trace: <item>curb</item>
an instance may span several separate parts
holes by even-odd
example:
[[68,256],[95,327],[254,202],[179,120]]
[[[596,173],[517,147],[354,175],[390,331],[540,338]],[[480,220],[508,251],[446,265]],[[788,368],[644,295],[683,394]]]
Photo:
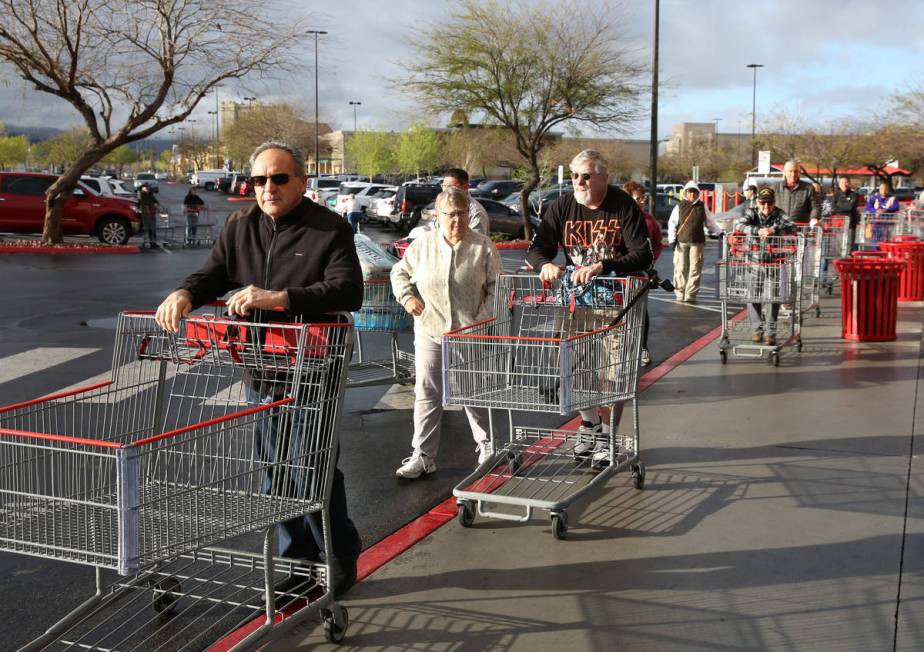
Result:
[[519,241],[517,242],[503,242],[495,243],[496,249],[501,250],[524,250],[529,248],[530,243],[526,241]]
[[22,253],[45,254],[90,254],[101,253],[132,254],[141,252],[141,248],[135,245],[131,245],[114,247],[101,246],[79,247],[63,247],[51,245],[45,246],[32,247],[20,245],[8,245],[0,244],[0,253]]
[[256,202],[255,198],[249,197],[228,197],[227,196],[226,201],[232,201],[230,202],[239,201],[249,201]]

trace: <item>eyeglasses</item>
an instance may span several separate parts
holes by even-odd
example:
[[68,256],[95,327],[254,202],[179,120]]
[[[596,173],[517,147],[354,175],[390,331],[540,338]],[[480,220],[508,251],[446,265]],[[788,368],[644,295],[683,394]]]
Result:
[[440,216],[447,217],[457,219],[461,219],[469,217],[469,212],[466,210],[458,210],[456,211],[440,211]]
[[769,200],[764,200],[758,199],[757,202],[760,205],[773,205],[774,203],[773,201]]
[[594,175],[591,173],[576,173],[572,172],[571,177],[574,182],[580,179],[586,182]]
[[251,176],[250,180],[254,186],[265,186],[268,180],[272,181],[274,185],[282,186],[288,183],[292,177],[292,175],[285,173],[279,173],[271,175],[259,175]]

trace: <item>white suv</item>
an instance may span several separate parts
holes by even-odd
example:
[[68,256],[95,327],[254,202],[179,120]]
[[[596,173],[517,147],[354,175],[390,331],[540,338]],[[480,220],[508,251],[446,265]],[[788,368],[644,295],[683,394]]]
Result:
[[133,184],[135,190],[139,190],[143,184],[148,184],[152,193],[156,193],[159,192],[159,185],[153,173],[138,173],[135,178]]
[[340,185],[339,193],[334,211],[343,215],[346,213],[348,204],[352,196],[358,196],[363,214],[370,207],[373,195],[377,194],[381,189],[394,189],[394,186],[364,182],[345,182]]

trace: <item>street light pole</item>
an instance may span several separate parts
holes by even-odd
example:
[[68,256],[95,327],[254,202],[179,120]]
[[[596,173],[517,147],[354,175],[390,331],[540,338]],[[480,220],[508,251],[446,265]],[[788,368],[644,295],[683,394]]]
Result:
[[319,35],[325,35],[329,32],[321,30],[307,30],[305,34],[310,34],[314,36],[315,48],[315,125],[316,129],[315,134],[315,173],[318,178],[320,176],[319,155],[319,121],[318,78],[319,74],[318,57],[318,39]]
[[652,66],[651,113],[650,140],[650,177],[649,200],[648,208],[651,215],[656,215],[658,149],[659,145],[658,134],[658,102],[659,46],[659,0],[654,0],[653,7],[653,43]]
[[756,166],[757,153],[756,144],[756,83],[757,69],[765,66],[762,64],[756,64],[752,63],[745,66],[753,69],[753,82],[752,105],[752,167]]
[[357,130],[357,116],[356,111],[358,110],[355,108],[363,103],[360,101],[350,101],[347,103],[353,107],[354,119],[354,128],[353,132],[355,133]]

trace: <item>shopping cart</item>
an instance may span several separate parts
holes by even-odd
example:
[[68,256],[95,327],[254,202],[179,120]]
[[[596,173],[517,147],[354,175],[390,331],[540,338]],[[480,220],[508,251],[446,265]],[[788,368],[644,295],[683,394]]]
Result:
[[[616,472],[630,469],[636,489],[644,485],[644,467],[639,459],[639,421],[636,401],[640,350],[648,280],[640,278],[597,278],[586,288],[547,287],[536,275],[498,275],[494,318],[446,333],[443,339],[443,370],[444,404],[508,410],[510,426],[509,441],[454,488],[462,526],[471,526],[476,512],[482,516],[517,521],[530,520],[533,509],[547,510],[551,515],[553,536],[564,539],[568,526],[567,507]],[[632,400],[633,432],[619,437],[616,432],[598,436],[608,455],[604,465],[595,465],[590,457],[575,456],[575,448],[587,435],[578,431],[515,426],[513,410],[568,414],[580,409],[610,406],[616,423],[623,401]],[[505,512],[489,506],[505,506]]]
[[924,239],[924,210],[920,210],[910,208],[905,211],[902,230],[902,234],[907,235],[914,236],[920,239]]
[[[722,363],[726,363],[729,348],[735,356],[762,358],[766,353],[771,363],[778,367],[782,348],[793,345],[801,352],[801,304],[799,282],[805,248],[805,237],[800,235],[763,237],[734,233],[723,239],[723,256],[717,263],[717,298],[721,301],[722,333],[719,342],[719,352]],[[729,304],[748,304],[749,320],[731,320],[728,316]],[[765,339],[772,334],[775,342]],[[733,344],[733,339],[742,341]]]
[[[111,380],[0,409],[0,550],[96,566],[96,594],[25,649],[43,649],[54,642],[86,649],[122,650],[148,646],[145,641],[182,640],[198,647],[209,635],[220,610],[257,614],[265,608],[266,621],[242,642],[247,648],[277,632],[274,588],[284,570],[295,568],[314,584],[317,599],[299,620],[319,611],[330,639],[343,638],[347,613],[332,599],[330,566],[272,558],[274,524],[308,513],[320,511],[326,550],[330,550],[328,503],[335,462],[345,367],[352,349],[350,317],[337,324],[248,323],[220,317],[198,316],[183,320],[176,336],[161,330],[150,313],[124,312],[119,317]],[[206,546],[265,528],[263,555],[233,552],[234,561],[193,576],[189,559],[202,566],[209,555],[228,555]],[[181,630],[174,631],[176,623],[163,623],[149,610],[140,615],[115,610],[144,604],[183,615]],[[261,577],[259,584],[242,586],[239,570],[245,566]],[[106,586],[103,568],[131,577]],[[256,434],[278,424],[272,446]],[[112,623],[130,622],[134,625],[115,635]]]
[[[364,280],[364,297],[361,309],[353,314],[356,339],[356,361],[350,364],[347,373],[347,387],[351,388],[394,383],[409,384],[414,382],[415,375],[414,354],[399,348],[398,333],[411,331],[414,319],[397,301],[392,293],[390,279]],[[365,333],[383,333],[388,335],[390,358],[376,359],[366,359],[364,355],[363,338]]]
[[901,235],[905,222],[905,215],[901,213],[877,213],[866,212],[861,217],[856,232],[856,243],[858,247],[877,249],[880,242],[889,242],[895,235]]
[[181,205],[176,205],[162,209],[157,219],[157,235],[159,243],[171,248],[185,247],[212,246],[217,232],[217,227],[206,206],[200,206],[191,212]]
[[828,217],[822,218],[821,223],[822,230],[820,248],[820,288],[829,295],[833,293],[839,282],[839,277],[834,265],[834,260],[848,256],[850,248],[850,216],[838,215]]
[[800,314],[805,315],[814,310],[816,318],[820,316],[820,294],[822,267],[822,253],[823,231],[821,226],[797,226],[797,232],[805,239],[805,247],[802,264],[797,271],[797,279],[800,308]]

